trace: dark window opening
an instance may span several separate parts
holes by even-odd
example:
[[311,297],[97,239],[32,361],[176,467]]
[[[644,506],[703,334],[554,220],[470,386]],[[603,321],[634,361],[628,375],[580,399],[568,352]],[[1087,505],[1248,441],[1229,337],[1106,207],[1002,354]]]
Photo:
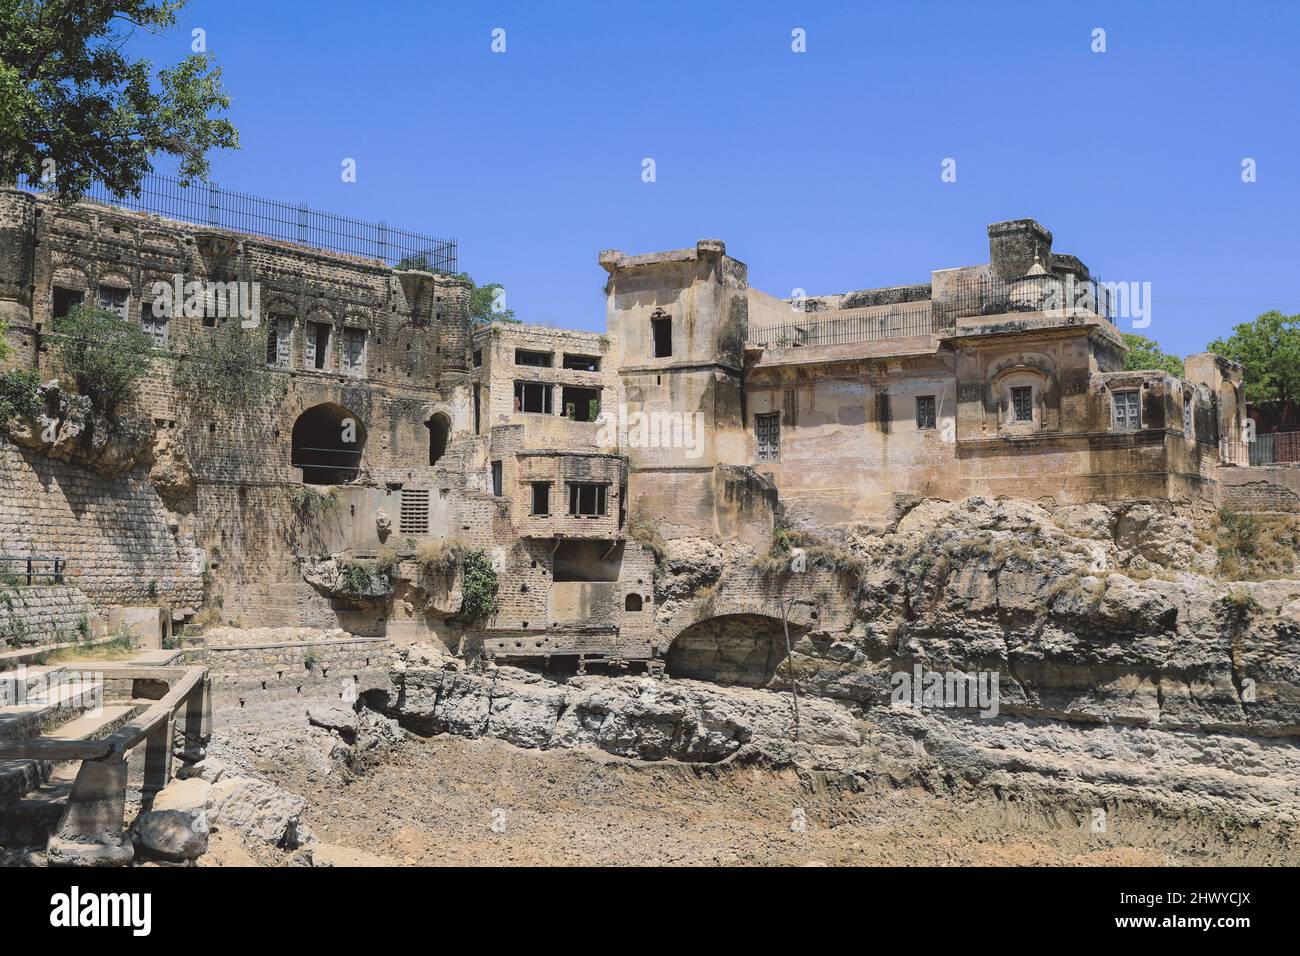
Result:
[[629,612],[639,612],[643,610],[643,600],[640,594],[631,593],[627,595],[625,601],[625,610]]
[[552,367],[555,354],[547,352],[540,352],[522,349],[515,349],[515,365],[539,367]]
[[755,425],[757,456],[757,461],[779,461],[780,441],[780,422],[779,413],[770,413],[754,415]]
[[1115,427],[1120,430],[1137,430],[1141,429],[1140,414],[1140,393],[1136,390],[1127,390],[1114,392]]
[[429,465],[435,465],[445,455],[450,431],[451,423],[447,415],[438,412],[425,424],[429,431]]
[[83,303],[84,295],[81,291],[71,290],[59,287],[53,287],[53,317],[58,318],[66,317],[74,307]]
[[481,386],[476,383],[473,387],[473,401],[474,429],[475,435],[480,434],[481,430]]
[[612,549],[607,541],[560,540],[552,557],[552,579],[557,582],[615,582],[619,580],[623,554],[623,545],[619,542]]
[[536,516],[550,516],[550,511],[549,501],[551,482],[532,482],[532,514]]
[[654,357],[671,357],[673,353],[672,348],[672,320],[670,316],[656,317],[651,319],[653,339]]
[[473,355],[473,367],[482,367],[482,350],[474,350]]
[[918,429],[934,429],[936,425],[936,400],[934,395],[918,396],[916,400],[916,424]]
[[306,331],[307,365],[321,371],[327,367],[331,326],[324,323],[308,323]]
[[563,369],[596,372],[600,370],[601,357],[579,354],[565,353],[563,357]]
[[295,422],[292,434],[292,466],[302,468],[304,483],[322,485],[338,484],[354,479],[359,472],[366,435],[365,429],[357,417],[339,405],[326,403],[307,410]]
[[1013,411],[1013,420],[1019,422],[1033,422],[1033,391],[1032,386],[1018,386],[1011,389],[1011,399]]
[[503,494],[503,465],[502,461],[498,460],[491,463],[492,483],[492,494],[499,497]]
[[1191,394],[1185,394],[1184,399],[1183,417],[1184,425],[1184,434],[1189,437],[1193,435],[1194,428],[1193,405],[1193,400]]
[[569,483],[569,515],[573,516],[594,517],[604,516],[606,512],[606,498],[607,486],[603,484],[585,483]]
[[515,411],[550,414],[553,412],[552,397],[553,386],[549,384],[516,381],[514,386],[515,398]]
[[600,390],[596,389],[571,386],[562,386],[562,406],[561,415],[577,421],[595,422],[598,418],[600,409]]

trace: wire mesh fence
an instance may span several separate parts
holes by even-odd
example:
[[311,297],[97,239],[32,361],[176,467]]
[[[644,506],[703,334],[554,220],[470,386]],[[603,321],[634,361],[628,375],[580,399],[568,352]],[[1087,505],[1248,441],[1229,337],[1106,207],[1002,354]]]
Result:
[[[456,273],[458,251],[457,240],[423,235],[392,227],[381,221],[367,221],[313,209],[304,204],[294,205],[221,188],[215,183],[186,183],[166,175],[152,174],[143,179],[139,195],[116,195],[96,181],[85,196],[85,200],[135,211],[146,212],[189,223],[208,226],[386,262],[391,266],[447,273]],[[48,192],[42,183],[19,178],[18,187],[37,193]]]
[[1250,430],[1231,428],[1222,433],[1220,444],[1222,461],[1244,466],[1257,466],[1277,464],[1300,463],[1300,429],[1255,434]]

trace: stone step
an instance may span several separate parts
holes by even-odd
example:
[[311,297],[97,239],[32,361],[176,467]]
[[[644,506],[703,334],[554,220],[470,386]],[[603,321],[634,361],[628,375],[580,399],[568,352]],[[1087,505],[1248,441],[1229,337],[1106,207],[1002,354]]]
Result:
[[39,665],[28,667],[22,667],[0,673],[0,707],[48,698],[45,689],[57,686],[66,678],[68,671],[63,665]]
[[[55,820],[80,765],[80,761],[53,762],[36,760],[0,760],[0,825],[0,839],[7,832],[12,835],[25,823],[29,825],[53,811]],[[139,709],[136,705],[106,705],[95,715],[84,714],[67,721],[40,735],[42,739],[69,740],[94,740],[106,737],[128,722]]]
[[86,711],[95,709],[102,701],[102,684],[90,681],[63,682],[39,690],[35,698],[24,702],[0,707],[0,739],[31,739],[44,735],[53,728],[79,717]]

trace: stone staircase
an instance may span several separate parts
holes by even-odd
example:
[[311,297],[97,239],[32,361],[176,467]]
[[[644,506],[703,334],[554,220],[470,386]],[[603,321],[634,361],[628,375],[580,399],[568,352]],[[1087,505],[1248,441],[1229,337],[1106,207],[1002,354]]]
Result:
[[[22,667],[0,673],[0,740],[97,740],[106,737],[127,722],[141,707],[135,703],[103,704],[103,687],[82,677],[82,671],[63,665]],[[6,831],[30,823],[17,806],[25,797],[59,779],[60,761],[32,759],[0,760],[0,840],[7,836]],[[65,762],[67,781],[53,793],[46,794],[47,801],[65,796],[78,762]]]

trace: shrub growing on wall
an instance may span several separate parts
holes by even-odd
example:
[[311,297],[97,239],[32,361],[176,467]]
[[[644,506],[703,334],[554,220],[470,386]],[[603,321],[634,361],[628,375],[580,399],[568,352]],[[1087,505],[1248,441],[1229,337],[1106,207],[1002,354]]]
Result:
[[13,369],[0,376],[0,424],[16,416],[33,419],[42,410],[38,391],[39,379],[37,374],[34,370]]
[[69,315],[53,320],[53,338],[64,368],[73,379],[80,394],[88,397],[96,410],[106,414],[111,413],[133,393],[136,383],[149,370],[152,345],[151,338],[135,324],[124,319],[111,310],[98,307],[74,306]]
[[489,559],[482,550],[476,549],[465,554],[463,564],[462,599],[461,614],[475,620],[488,617],[497,610],[498,579]]
[[268,371],[266,364],[266,328],[245,329],[239,321],[228,319],[213,328],[196,328],[186,340],[184,352],[177,364],[174,379],[177,389],[198,406],[236,412],[260,408],[270,397],[282,394],[284,389],[282,377]]

